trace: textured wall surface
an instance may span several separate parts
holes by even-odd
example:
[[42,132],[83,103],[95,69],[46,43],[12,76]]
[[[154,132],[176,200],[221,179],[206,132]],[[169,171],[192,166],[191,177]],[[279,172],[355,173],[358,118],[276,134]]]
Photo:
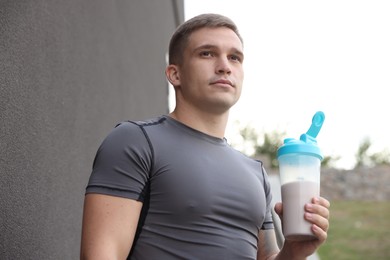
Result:
[[168,86],[164,74],[166,52],[169,39],[178,22],[183,20],[183,2],[174,0],[122,1],[90,0],[81,1],[15,0],[0,0],[0,195],[0,259],[78,259],[79,251],[83,200],[85,187],[90,173],[93,159],[100,142],[117,122],[129,119],[140,119],[166,113],[168,109]]

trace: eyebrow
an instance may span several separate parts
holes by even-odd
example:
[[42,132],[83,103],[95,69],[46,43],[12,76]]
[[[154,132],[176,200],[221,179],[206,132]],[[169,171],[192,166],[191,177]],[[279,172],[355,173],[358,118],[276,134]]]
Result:
[[[195,53],[200,50],[205,49],[217,49],[219,48],[215,45],[209,44],[203,44],[205,45],[201,45],[197,47],[193,50],[193,53]],[[232,50],[232,52],[237,55],[242,56],[240,57],[244,58],[244,53],[238,49],[234,47],[230,49]]]

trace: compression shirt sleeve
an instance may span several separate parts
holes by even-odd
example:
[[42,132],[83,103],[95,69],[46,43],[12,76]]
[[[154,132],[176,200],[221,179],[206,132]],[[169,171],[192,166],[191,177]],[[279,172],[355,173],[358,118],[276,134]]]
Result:
[[152,153],[146,137],[141,127],[132,122],[123,122],[113,129],[103,141],[98,150],[94,159],[92,172],[86,190],[86,194],[91,193],[95,193],[123,197],[137,200],[143,202],[147,190],[149,175],[152,163]]
[[268,229],[273,229],[274,227],[272,215],[272,196],[270,183],[268,179],[268,175],[264,167],[262,165],[262,170],[264,181],[264,189],[266,197],[266,213],[264,222],[262,228],[263,229],[267,230]]

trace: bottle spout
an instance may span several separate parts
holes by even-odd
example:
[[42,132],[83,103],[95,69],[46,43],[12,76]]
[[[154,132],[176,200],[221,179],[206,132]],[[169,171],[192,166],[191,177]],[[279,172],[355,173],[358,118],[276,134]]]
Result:
[[319,158],[321,161],[323,158],[321,151],[317,145],[317,141],[316,138],[323,124],[325,117],[324,113],[320,111],[315,113],[312,119],[312,123],[310,127],[306,133],[301,134],[300,139],[301,140],[297,140],[293,138],[288,138],[284,139],[284,144],[279,147],[277,151],[277,157],[279,157],[288,154],[304,154],[313,156]]
[[308,135],[311,137],[316,138],[322,126],[325,119],[325,114],[321,111],[317,111],[319,112],[316,112],[312,119],[312,123],[310,127],[306,133],[306,135]]
[[308,143],[317,143],[316,138],[322,126],[325,119],[325,114],[321,111],[317,111],[319,112],[316,112],[312,119],[312,123],[310,127],[306,133],[301,135],[300,138],[301,141]]

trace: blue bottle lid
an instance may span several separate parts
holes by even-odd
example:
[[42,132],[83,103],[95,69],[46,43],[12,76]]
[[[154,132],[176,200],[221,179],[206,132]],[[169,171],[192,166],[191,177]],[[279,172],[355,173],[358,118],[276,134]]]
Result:
[[301,135],[299,140],[292,138],[288,138],[284,139],[284,144],[278,148],[277,157],[284,155],[293,153],[297,153],[309,155],[319,158],[321,160],[324,158],[317,144],[316,138],[322,126],[325,119],[325,115],[321,110],[315,113],[312,119],[312,123],[309,129],[306,133]]

